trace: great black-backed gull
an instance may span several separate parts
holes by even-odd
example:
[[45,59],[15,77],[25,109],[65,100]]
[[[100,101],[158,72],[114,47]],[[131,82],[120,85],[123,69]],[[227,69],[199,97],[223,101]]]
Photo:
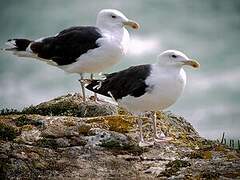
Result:
[[[156,63],[143,65],[133,66],[121,71],[106,75],[106,79],[102,80],[96,80],[84,81],[87,83],[86,88],[94,92],[107,96],[111,97],[117,101],[119,105],[136,114],[141,113],[145,111],[154,111],[163,110],[175,103],[182,93],[185,87],[186,83],[186,74],[183,68],[184,65],[189,65],[195,68],[199,67],[199,63],[197,61],[190,59],[183,53],[175,50],[167,50],[160,54]],[[161,141],[165,139],[158,135],[156,129],[156,113],[153,119],[153,123],[154,139]],[[140,145],[145,145],[142,132],[142,120],[140,119],[138,120],[140,131]]]
[[[129,34],[125,27],[125,26],[129,26],[135,29],[139,28],[139,24],[129,19],[119,11],[114,9],[102,9],[97,16],[96,26],[81,26],[71,27],[62,31],[54,36],[34,40],[22,39],[10,39],[6,44],[11,47],[4,50],[12,51],[16,55],[20,57],[27,57],[39,59],[44,61],[51,65],[58,67],[69,73],[79,73],[83,80],[83,73],[98,73],[110,67],[119,62],[121,58],[127,51],[129,40]],[[85,99],[85,93],[83,84],[81,84],[84,101]]]

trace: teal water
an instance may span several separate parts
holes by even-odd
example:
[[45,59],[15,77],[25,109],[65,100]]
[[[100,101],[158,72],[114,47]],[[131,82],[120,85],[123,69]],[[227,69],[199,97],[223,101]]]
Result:
[[[198,70],[187,69],[188,81],[185,93],[176,104],[168,109],[176,113],[186,117],[203,136],[210,138],[219,138],[224,130],[227,138],[240,138],[240,47],[240,1],[236,0],[204,0],[200,1],[194,0],[133,0],[113,1],[107,0],[103,1],[95,0],[90,1],[72,0],[39,0],[9,0],[0,2],[0,46],[3,47],[6,40],[13,37],[27,37],[34,39],[55,34],[59,31],[70,26],[95,24],[96,15],[98,11],[104,8],[116,8],[125,13],[128,17],[137,21],[141,24],[141,29],[137,31],[130,31],[133,40],[130,51],[123,61],[105,72],[110,72],[123,69],[131,65],[146,63],[153,63],[160,52],[167,49],[177,49],[183,51],[189,56],[198,59],[202,67]],[[20,109],[26,106],[48,100],[60,95],[79,91],[78,75],[69,75],[58,69],[37,61],[17,57],[1,52],[0,57],[0,108],[16,108]]]

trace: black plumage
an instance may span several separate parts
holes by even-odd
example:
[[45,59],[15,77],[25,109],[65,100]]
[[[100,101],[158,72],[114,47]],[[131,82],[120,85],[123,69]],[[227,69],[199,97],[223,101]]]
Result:
[[8,50],[12,50],[21,51],[25,51],[26,49],[32,41],[27,39],[9,39],[8,42],[14,42],[15,44],[14,43],[14,48],[5,49]]
[[100,45],[96,43],[96,40],[102,37],[100,30],[98,28],[91,26],[80,26],[76,27],[72,27],[64,30],[60,32],[57,36],[45,38],[38,42],[34,42],[30,45],[30,49],[41,58],[51,60],[55,62],[59,65],[67,65],[76,62],[76,59],[80,56],[88,51],[88,50],[98,48]]
[[111,97],[111,95],[117,100],[129,95],[136,97],[139,97],[146,93],[149,88],[152,88],[147,86],[145,82],[146,78],[150,75],[151,69],[151,65],[140,65],[138,66],[133,66],[121,71],[106,75],[106,79],[102,80],[92,80],[91,83],[86,86],[86,88],[92,91],[105,96]]

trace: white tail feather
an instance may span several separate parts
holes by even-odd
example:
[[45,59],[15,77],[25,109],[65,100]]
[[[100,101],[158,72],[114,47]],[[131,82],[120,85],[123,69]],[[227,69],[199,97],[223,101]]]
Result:
[[6,42],[5,45],[6,45],[10,48],[2,49],[1,50],[6,51],[10,51],[14,54],[12,55],[15,55],[19,57],[23,57],[36,58],[36,55],[30,52],[26,51],[19,51],[14,48],[18,47],[16,45],[16,40],[10,40]]
[[8,41],[4,44],[11,48],[15,48],[16,46],[16,41],[15,40],[12,40]]

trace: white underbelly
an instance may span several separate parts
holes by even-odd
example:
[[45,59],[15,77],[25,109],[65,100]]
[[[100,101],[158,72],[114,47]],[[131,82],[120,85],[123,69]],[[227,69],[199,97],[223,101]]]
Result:
[[67,72],[72,73],[96,73],[101,72],[110,67],[118,63],[121,59],[124,53],[122,48],[119,44],[107,43],[105,41],[104,45],[103,45],[98,48],[90,50],[87,53],[80,56],[75,63],[69,65],[61,66],[59,67],[62,69]]
[[125,97],[121,100],[119,101],[119,105],[133,112],[144,111],[154,111],[163,110],[175,103],[178,98],[179,97],[166,98],[168,97],[161,96],[153,97],[153,95],[146,94],[144,96],[137,98],[129,96]]
[[121,106],[133,112],[148,111],[154,111],[163,110],[174,104],[181,95],[183,91],[185,85],[183,83],[175,82],[177,83],[172,82],[174,83],[170,85],[156,85],[153,90],[139,97],[127,96],[118,101],[120,106]]

